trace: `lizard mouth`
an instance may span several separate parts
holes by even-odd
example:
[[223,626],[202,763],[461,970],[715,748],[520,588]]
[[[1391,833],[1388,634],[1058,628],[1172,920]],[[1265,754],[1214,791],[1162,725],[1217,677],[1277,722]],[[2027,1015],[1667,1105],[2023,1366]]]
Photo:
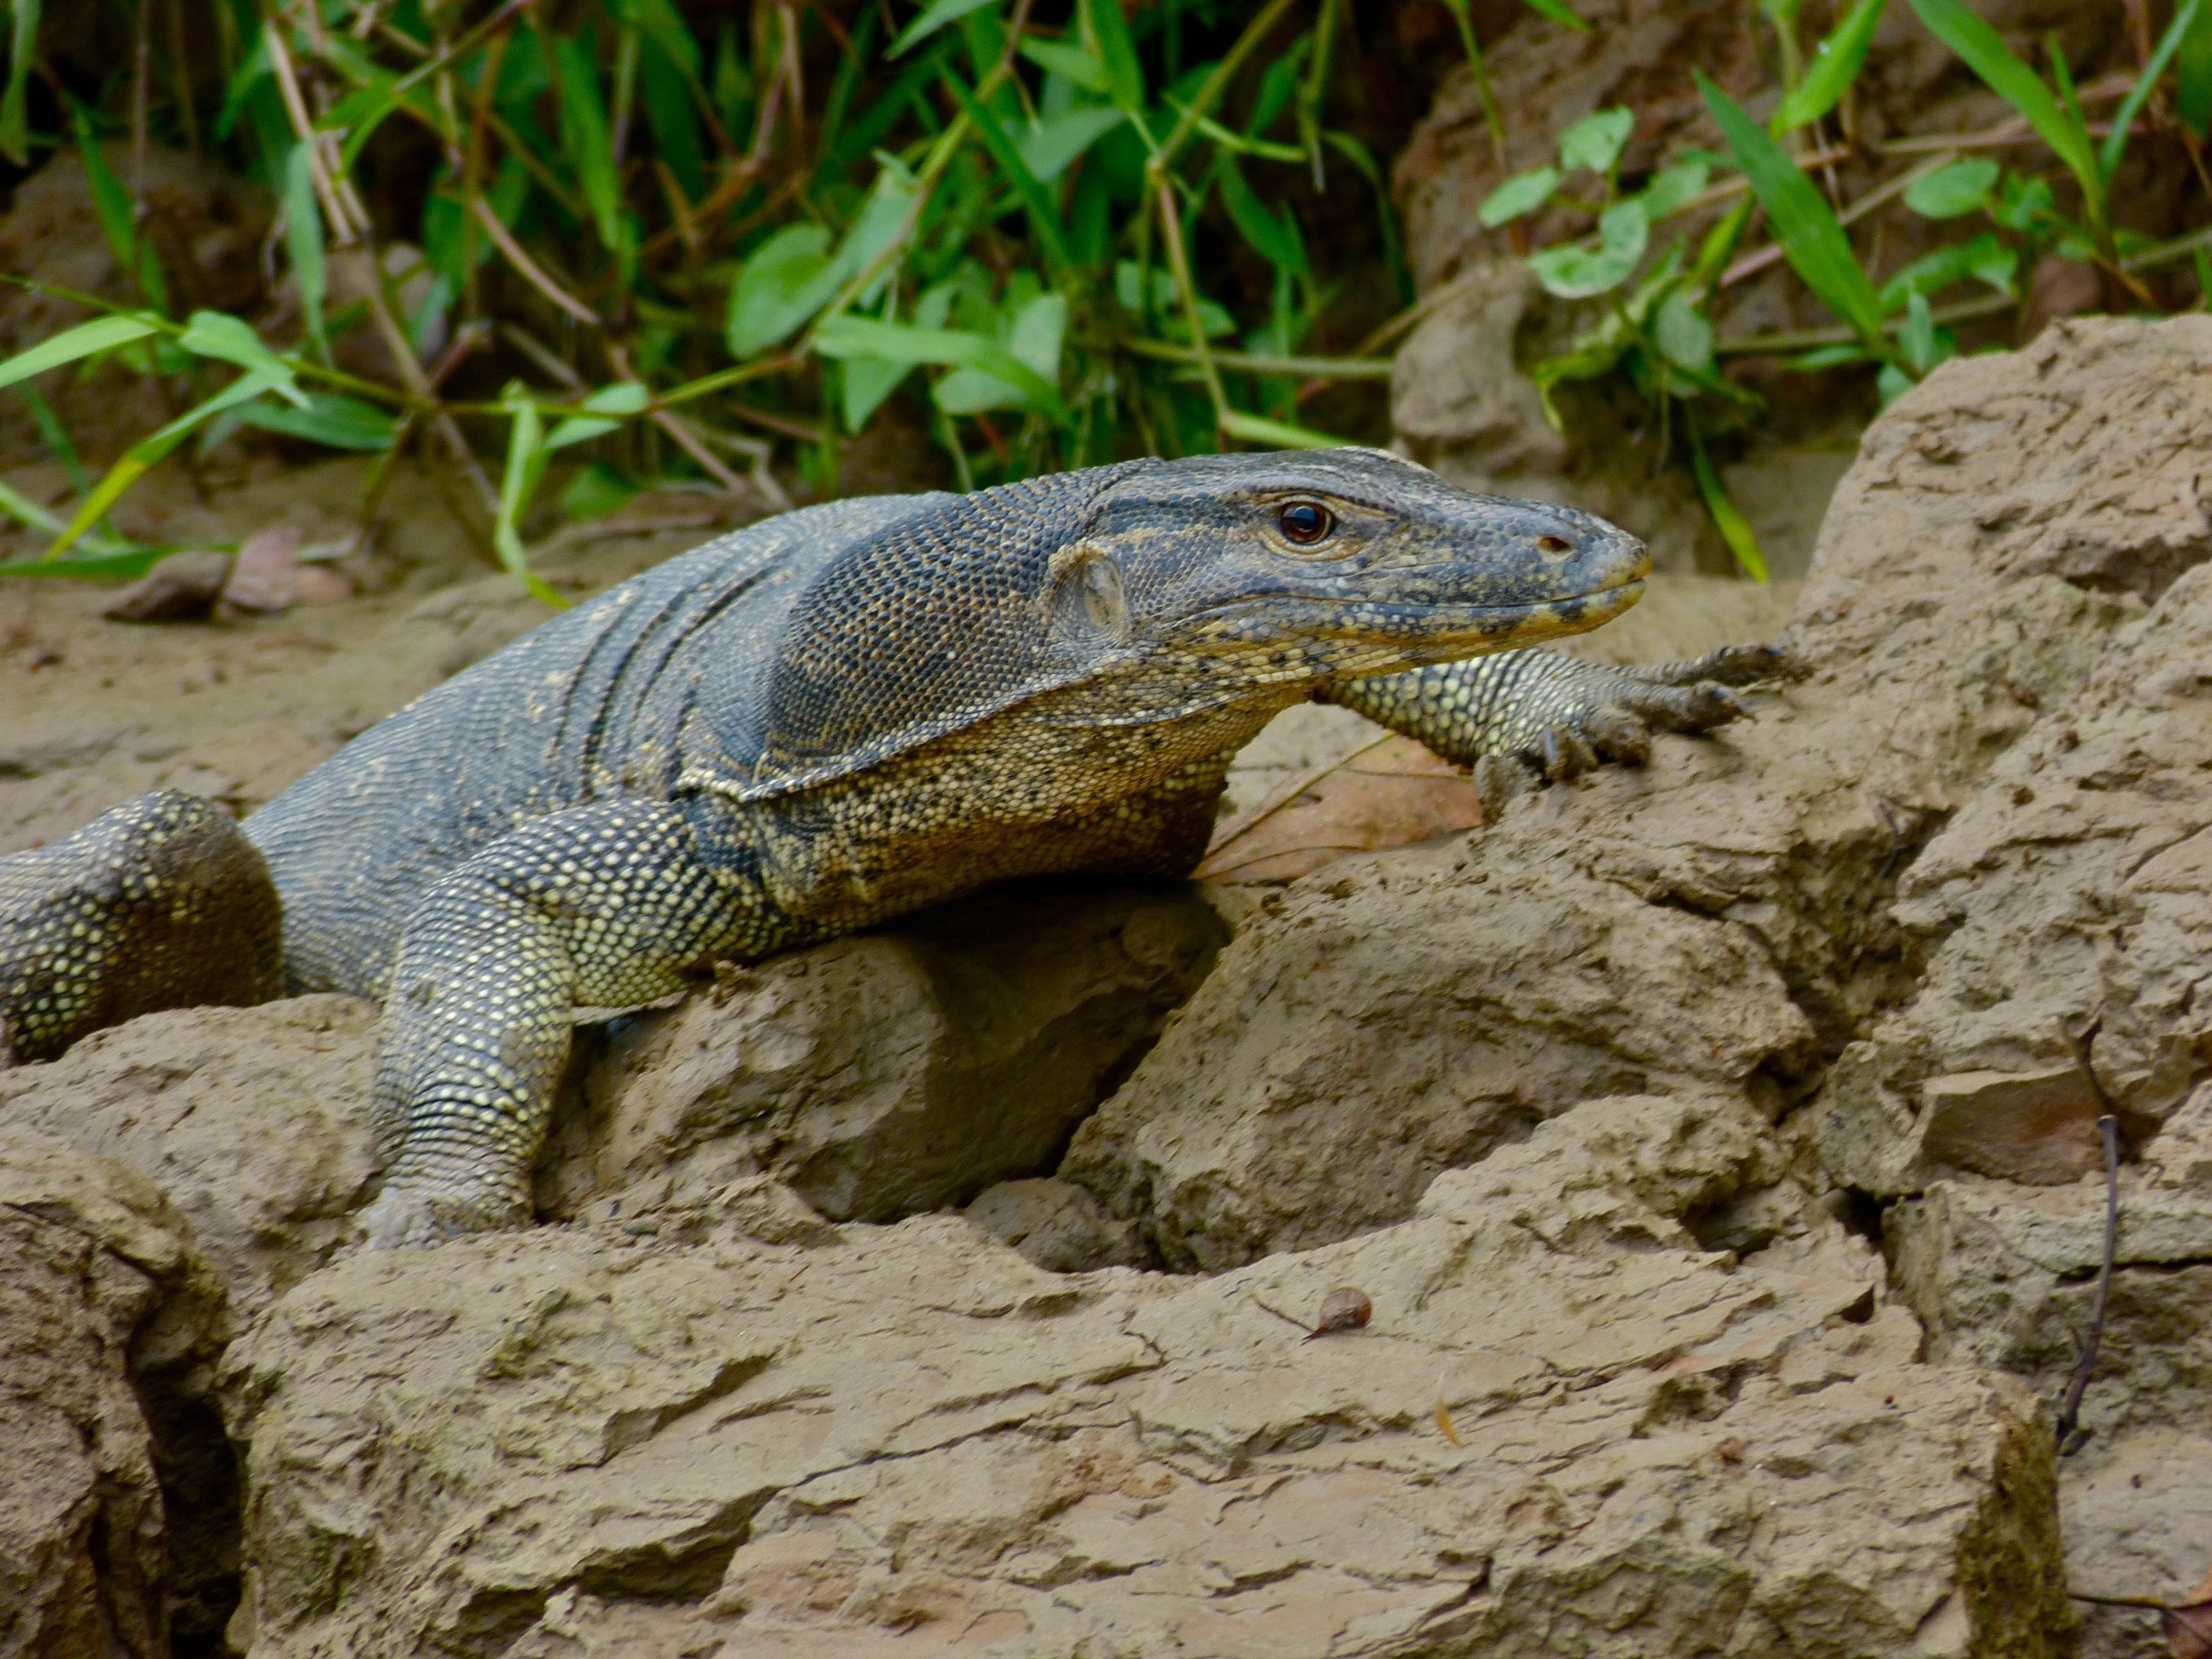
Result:
[[1580,594],[1501,605],[1347,599],[1315,595],[1282,595],[1233,601],[1193,618],[1215,634],[1241,634],[1241,623],[1260,623],[1271,635],[1288,623],[1296,630],[1345,642],[1397,649],[1422,660],[1511,648],[1593,629],[1630,610],[1644,593],[1645,578],[1638,574]]

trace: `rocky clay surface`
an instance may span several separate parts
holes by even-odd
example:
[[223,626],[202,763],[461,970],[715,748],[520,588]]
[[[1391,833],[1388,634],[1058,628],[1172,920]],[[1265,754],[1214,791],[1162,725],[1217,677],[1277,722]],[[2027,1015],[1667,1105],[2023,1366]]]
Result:
[[[2212,1553],[2212,525],[2198,491],[2212,449],[2212,319],[2057,324],[2023,352],[1950,363],[1875,423],[1827,515],[1788,632],[1805,674],[1711,739],[1662,738],[1650,764],[1490,805],[1491,823],[1222,887],[1024,887],[724,975],[683,1004],[588,1029],[538,1194],[545,1225],[425,1252],[354,1253],[345,1222],[374,1180],[360,1113],[374,1010],[340,996],[154,1015],[0,1077],[1,1653],[332,1655],[684,1656],[2148,1655],[2165,1650],[2154,1613],[2069,1606],[2065,1590],[2180,1598]],[[182,782],[251,806],[365,722],[528,623],[526,605],[415,568],[343,605],[161,629],[94,622],[100,596],[49,590],[15,612],[0,833],[23,846],[149,782]],[[1254,745],[1231,810],[1330,804],[1328,763],[1370,740],[1342,711],[1313,710]],[[1656,659],[1770,625],[1742,588],[1684,578],[1584,649]],[[2097,1117],[2122,1125],[2118,1265],[2078,1450],[2057,1457],[2051,1413],[2088,1322],[2106,1202]],[[1332,1290],[1363,1292],[1371,1319],[1309,1339]],[[639,541],[573,567],[585,586],[666,544]],[[209,671],[188,695],[146,690],[153,675]]]

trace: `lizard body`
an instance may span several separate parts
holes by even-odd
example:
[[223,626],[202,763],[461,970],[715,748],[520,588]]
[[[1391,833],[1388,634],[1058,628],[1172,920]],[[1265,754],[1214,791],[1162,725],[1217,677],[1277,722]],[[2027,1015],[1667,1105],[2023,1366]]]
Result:
[[[366,1222],[373,1241],[406,1244],[528,1218],[530,1176],[577,1006],[629,1007],[670,994],[714,958],[749,959],[874,923],[1010,876],[1070,871],[1179,878],[1203,854],[1231,756],[1283,707],[1317,695],[1348,704],[1468,764],[1520,755],[1562,775],[1605,755],[1638,756],[1649,722],[1701,730],[1737,710],[1720,683],[1765,672],[1771,658],[1756,648],[1660,671],[1605,669],[1519,647],[1601,623],[1634,602],[1649,562],[1635,538],[1576,509],[1468,494],[1380,451],[1129,462],[959,495],[858,498],[781,515],[678,556],[565,614],[409,705],[311,772],[238,830],[185,795],[142,796],[62,843],[0,861],[0,1054],[33,1059],[143,1006],[270,994],[266,898],[223,896],[266,874],[282,903],[283,982],[375,996],[386,1008],[372,1107],[387,1180]],[[241,981],[179,992],[174,959],[157,988],[137,986],[148,918],[213,939],[214,915],[242,915]]]

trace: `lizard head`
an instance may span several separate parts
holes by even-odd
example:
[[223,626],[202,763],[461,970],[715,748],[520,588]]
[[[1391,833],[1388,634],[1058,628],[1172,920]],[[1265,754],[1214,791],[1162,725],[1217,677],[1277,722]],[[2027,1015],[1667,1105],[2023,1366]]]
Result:
[[1121,660],[1182,661],[1255,686],[1324,683],[1517,647],[1599,626],[1636,603],[1650,564],[1642,542],[1602,520],[1569,507],[1468,492],[1386,451],[1347,449],[1200,457],[1127,469],[1096,495],[1085,532],[1054,556],[1046,592],[1055,635],[1081,655],[1084,635]]

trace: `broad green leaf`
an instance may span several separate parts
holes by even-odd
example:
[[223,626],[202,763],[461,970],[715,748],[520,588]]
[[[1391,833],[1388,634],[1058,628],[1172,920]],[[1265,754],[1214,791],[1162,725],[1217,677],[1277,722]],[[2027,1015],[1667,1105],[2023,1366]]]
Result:
[[1786,366],[1795,371],[1809,373],[1867,362],[1865,348],[1856,344],[1838,344],[1817,349],[1790,359]]
[[13,21],[10,41],[10,60],[4,95],[0,97],[0,153],[20,167],[28,163],[30,138],[26,96],[27,83],[34,64],[41,12],[41,0],[12,0]]
[[1884,362],[1877,376],[1876,386],[1881,406],[1885,409],[1912,387],[1915,383],[1911,374],[1903,368],[1893,362]]
[[887,56],[896,58],[945,27],[988,4],[994,4],[996,0],[932,0],[895,40],[888,50]]
[[2025,117],[2040,138],[2069,168],[2086,191],[2095,192],[2100,185],[2099,165],[2086,128],[2064,111],[2039,77],[2008,50],[1996,30],[1960,0],[1910,0],[1923,23],[1984,82]]
[[1547,292],[1565,299],[1588,298],[1615,288],[1632,274],[1648,246],[1650,222],[1640,203],[1632,199],[1615,204],[1601,216],[1598,246],[1594,249],[1578,242],[1546,250],[1530,258],[1528,264]]
[[1119,0],[1080,0],[1079,13],[1106,68],[1109,92],[1115,105],[1133,117],[1141,118],[1147,98],[1143,74]]
[[[1179,296],[1171,275],[1155,267],[1152,274],[1152,310],[1179,338],[1184,333]],[[1115,298],[1122,308],[1133,313],[1143,311],[1140,271],[1135,261],[1118,261],[1115,270]],[[1235,332],[1236,322],[1221,305],[1201,294],[1198,303],[1200,324],[1210,339]]]
[[311,392],[305,407],[296,408],[261,399],[245,404],[238,412],[245,424],[336,448],[378,453],[390,448],[397,435],[397,423],[383,410],[356,398]]
[[2132,124],[2169,64],[2172,61],[2200,11],[2205,9],[2205,0],[2188,0],[2180,7],[2114,117],[2108,134],[2099,153],[2100,173],[2108,189],[2125,152]]
[[229,314],[203,310],[192,313],[187,329],[176,343],[184,349],[197,356],[226,362],[266,378],[277,392],[296,408],[307,408],[307,396],[297,386],[294,369],[271,352],[249,325]]
[[1096,140],[1128,118],[1120,108],[1111,106],[1093,106],[1071,110],[1020,132],[1014,142],[1022,161],[1036,179],[1047,185],[1055,180]]
[[603,435],[619,428],[623,422],[620,418],[604,418],[635,415],[647,409],[652,398],[648,387],[638,381],[621,381],[595,390],[583,400],[582,406],[603,418],[574,415],[562,419],[543,441],[544,449],[549,452]]
[[563,514],[573,522],[584,522],[604,517],[627,504],[639,492],[639,486],[605,460],[595,460],[579,469],[562,492],[560,502]]
[[1785,257],[1813,292],[1873,350],[1886,357],[1889,352],[1879,299],[1825,197],[1778,145],[1723,92],[1698,71],[1697,83],[1771,221]]
[[154,325],[136,315],[106,316],[73,327],[4,362],[0,362],[0,388],[23,380],[68,362],[143,338],[157,331]]
[[614,251],[621,240],[622,194],[606,112],[599,89],[599,66],[581,34],[557,34],[552,40],[555,69],[559,81],[559,119],[564,159],[575,173],[603,246]]
[[325,314],[327,284],[322,219],[312,175],[312,152],[307,143],[295,143],[287,159],[283,196],[286,247],[299,293],[309,337],[325,364],[330,359]]
[[1477,219],[1486,228],[1495,228],[1541,209],[1557,188],[1563,176],[1558,168],[1548,165],[1508,179],[1488,195],[1478,209]]
[[1610,174],[1637,124],[1634,112],[1623,106],[1595,112],[1572,125],[1559,137],[1558,146],[1563,167],[1569,171],[1585,167],[1601,174]]
[[971,331],[895,324],[846,314],[828,319],[816,335],[815,348],[823,356],[839,359],[866,357],[911,365],[933,364],[978,369],[1006,383],[1022,394],[1024,404],[1065,422],[1069,415],[1057,389],[1003,344]]
[[1702,371],[1712,368],[1714,332],[1711,325],[1696,308],[1686,295],[1679,291],[1671,295],[1659,308],[1652,326],[1653,341],[1668,361],[1687,370]]
[[1833,108],[1862,69],[1888,0],[1859,0],[1820,45],[1800,83],[1784,99],[1772,120],[1772,131],[1785,133],[1820,118]]
[[[863,207],[837,251],[833,289],[867,269],[906,229],[910,210],[921,189],[917,177],[895,157],[884,155]],[[861,297],[861,303],[874,303],[896,275],[896,261],[887,264]]]
[[502,565],[536,597],[555,608],[568,609],[568,603],[532,570],[520,536],[520,524],[543,477],[545,464],[542,422],[533,401],[518,387],[510,386],[506,400],[514,413],[499,502],[494,526],[494,544]]
[[1923,375],[1956,353],[1956,337],[1948,330],[1938,328],[1934,323],[1932,310],[1924,295],[1916,292],[1909,301],[1907,321],[1899,338],[1903,356],[1916,374]]
[[1991,233],[1984,232],[1966,241],[1941,246],[1896,271],[1885,283],[1879,296],[1886,313],[1905,307],[1912,295],[1937,294],[1957,282],[1974,278],[2009,295],[2017,264],[2017,252]]
[[106,515],[112,506],[138,477],[167,455],[196,426],[221,412],[258,397],[277,386],[277,379],[251,369],[227,387],[137,442],[112,465],[46,552],[46,559],[57,559]]
[[1085,90],[1103,94],[1109,90],[1108,68],[1102,58],[1075,46],[1024,35],[1018,48],[1023,56],[1050,74],[1057,74]]
[[830,233],[823,226],[803,222],[786,227],[768,240],[745,261],[732,289],[726,331],[729,350],[742,361],[785,340],[826,304],[839,285],[839,271],[830,253]]
[[2176,64],[2177,110],[2182,122],[2200,141],[2212,135],[2212,5],[2199,6],[2182,41]]
[[1566,5],[1564,0],[1524,0],[1528,9],[1548,20],[1586,33],[1590,27],[1589,22]]
[[1652,176],[1637,198],[1644,204],[1648,218],[1654,223],[1680,210],[1706,187],[1711,175],[1711,163],[1701,155],[1680,160]]
[[1972,158],[1954,161],[1916,180],[1904,192],[1903,201],[1915,212],[1932,220],[1960,216],[1978,208],[2002,171],[1996,162],[1984,158]]
[[1742,571],[1753,580],[1765,583],[1770,578],[1754,532],[1729,495],[1709,455],[1702,431],[1693,417],[1686,422],[1691,439],[1692,470],[1708,514]]
[[2025,233],[2039,229],[2055,216],[2055,196],[2045,179],[2008,173],[2001,184],[1995,218],[2005,228]]
[[858,434],[878,408],[912,372],[914,364],[856,356],[844,360],[841,368],[841,403],[848,432]]

